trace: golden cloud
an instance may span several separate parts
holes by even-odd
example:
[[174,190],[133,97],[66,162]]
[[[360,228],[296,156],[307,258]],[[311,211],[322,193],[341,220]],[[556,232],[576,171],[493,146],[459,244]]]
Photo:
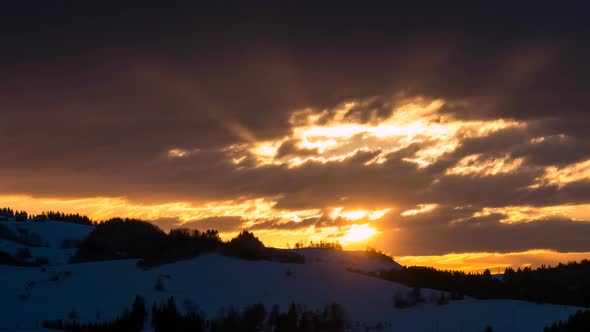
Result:
[[[291,114],[291,133],[287,136],[278,139],[251,143],[242,146],[242,156],[249,154],[256,158],[258,165],[283,164],[296,168],[307,162],[336,162],[344,160],[359,151],[379,152],[376,157],[366,163],[383,163],[386,155],[417,143],[421,145],[414,155],[405,159],[423,167],[435,162],[442,154],[456,150],[462,139],[486,136],[502,129],[525,126],[525,123],[511,120],[498,119],[494,120],[458,120],[440,111],[445,104],[444,100],[429,100],[417,98],[406,100],[398,106],[392,106],[389,117],[383,118],[370,117],[369,121],[363,121],[348,115],[365,102],[360,100],[346,102],[333,109],[316,110],[306,109],[295,111]],[[292,154],[279,154],[282,144],[294,142],[297,152],[307,151],[304,155]]]
[[545,171],[543,176],[537,179],[536,183],[530,187],[536,187],[550,185],[555,185],[559,187],[562,187],[570,183],[581,180],[586,180],[590,179],[590,159],[584,161],[562,167],[550,166],[545,168]]
[[417,208],[404,211],[400,215],[404,217],[420,214],[427,213],[433,210],[438,207],[438,204],[418,204]]
[[537,220],[556,218],[565,218],[580,221],[590,221],[590,204],[579,204],[575,205],[571,205],[560,205],[539,207],[529,206],[517,206],[495,207],[494,208],[488,207],[483,208],[481,211],[475,213],[472,217],[477,217],[488,216],[492,214],[502,214],[506,216],[499,221],[506,223],[527,222],[533,222]]
[[523,158],[518,158],[514,159],[507,155],[500,157],[496,157],[484,156],[480,154],[475,154],[462,158],[454,167],[447,169],[445,175],[470,175],[487,176],[501,174],[511,173],[518,169],[523,163]]

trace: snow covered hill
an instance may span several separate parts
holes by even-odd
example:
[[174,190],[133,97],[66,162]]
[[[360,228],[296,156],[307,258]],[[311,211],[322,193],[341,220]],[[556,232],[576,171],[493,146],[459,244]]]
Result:
[[[84,321],[110,320],[130,306],[137,293],[147,299],[148,304],[174,296],[180,307],[187,300],[195,304],[210,318],[231,305],[240,308],[252,303],[262,303],[268,308],[277,303],[284,311],[291,302],[305,305],[309,309],[317,309],[334,302],[343,305],[352,320],[369,324],[384,323],[387,327],[382,331],[422,331],[426,332],[465,331],[481,332],[489,324],[497,331],[542,331],[543,327],[557,320],[565,319],[579,308],[566,306],[544,305],[512,300],[477,300],[468,298],[441,306],[430,300],[438,297],[440,293],[435,290],[423,290],[422,294],[428,301],[406,309],[394,308],[392,297],[396,292],[409,293],[409,287],[349,272],[345,269],[352,268],[370,271],[400,267],[393,261],[387,261],[366,253],[317,249],[298,249],[306,258],[306,264],[292,264],[263,261],[249,261],[212,254],[143,270],[137,267],[137,260],[106,261],[75,264],[62,264],[57,261],[67,256],[60,247],[64,238],[82,238],[91,231],[92,227],[53,222],[47,224],[9,223],[10,227],[27,227],[28,231],[40,234],[49,247],[30,248],[51,257],[53,264],[45,267],[26,267],[0,266],[0,293],[2,297],[0,308],[0,330],[16,330],[21,329],[40,330],[42,320],[66,319],[74,312],[78,319]],[[9,245],[3,240],[1,250],[9,249],[20,244]],[[158,279],[163,286],[161,292],[155,288]]]
[[21,250],[26,248],[31,254],[31,260],[38,258],[46,258],[51,265],[67,263],[76,250],[73,246],[77,242],[83,239],[89,235],[93,228],[92,226],[82,225],[57,221],[34,222],[29,220],[25,222],[11,220],[0,222],[0,228],[3,228],[20,237],[31,240],[38,239],[39,244],[35,245],[27,244],[27,242],[37,242],[35,241],[21,241],[10,240],[0,237],[0,252],[5,252],[14,255]]
[[76,239],[80,240],[88,236],[93,229],[93,227],[84,225],[58,221],[53,221],[35,222],[30,220],[25,222],[14,221],[0,222],[0,225],[7,227],[14,230],[24,229],[31,233],[35,233],[41,236],[42,240],[51,247],[59,247],[63,239]]
[[[387,322],[391,324],[390,331],[482,331],[486,325],[492,325],[495,331],[541,331],[544,326],[556,320],[565,319],[577,309],[573,307],[537,304],[506,300],[487,301],[467,299],[440,306],[430,301],[408,309],[395,309],[391,298],[396,290],[409,291],[405,286],[344,271],[341,266],[333,264],[288,264],[260,261],[247,261],[211,254],[194,259],[161,266],[145,271],[137,268],[135,260],[110,261],[48,267],[47,269],[0,266],[0,291],[3,295],[3,304],[0,313],[0,328],[37,327],[43,320],[66,319],[73,310],[80,320],[111,319],[128,307],[136,294],[144,296],[150,302],[174,296],[180,305],[186,300],[192,301],[211,318],[223,307],[233,305],[239,308],[251,303],[262,303],[269,307],[276,303],[285,308],[291,302],[304,304],[309,308],[320,308],[329,303],[335,302],[343,305],[353,320],[368,323]],[[436,297],[438,291],[423,291],[425,298]],[[158,279],[163,280],[163,291],[157,291],[154,287]]]

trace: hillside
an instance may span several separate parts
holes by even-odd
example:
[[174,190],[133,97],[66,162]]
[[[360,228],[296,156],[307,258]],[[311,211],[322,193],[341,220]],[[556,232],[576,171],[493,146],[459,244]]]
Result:
[[[347,272],[337,265],[321,263],[309,263],[298,265],[256,261],[244,261],[213,254],[186,261],[170,264],[144,271],[137,268],[135,260],[87,263],[52,267],[43,272],[40,268],[0,267],[0,289],[7,304],[0,313],[3,329],[18,326],[36,326],[44,320],[61,318],[65,320],[73,309],[80,320],[111,319],[129,305],[136,293],[147,298],[148,303],[174,296],[180,304],[188,298],[209,316],[213,316],[223,307],[234,305],[239,308],[252,303],[262,303],[269,307],[276,303],[285,308],[290,302],[301,303],[311,308],[319,308],[328,303],[337,302],[344,306],[353,320],[370,323],[390,322],[394,331],[459,331],[482,331],[485,325],[490,324],[498,331],[541,331],[543,327],[559,319],[566,319],[577,308],[504,300],[479,300],[467,299],[440,306],[433,303],[425,303],[409,309],[395,309],[391,301],[395,290],[409,291],[408,287]],[[164,292],[155,291],[154,286],[160,277],[164,284]],[[287,276],[287,270],[293,271],[292,276]],[[425,297],[430,297],[429,292],[424,292]],[[28,296],[23,301],[22,294]]]
[[[352,321],[372,325],[380,322],[386,327],[383,331],[481,331],[489,324],[497,331],[539,331],[556,320],[563,320],[576,311],[576,307],[537,304],[510,300],[477,300],[468,298],[440,306],[433,300],[439,297],[440,292],[435,290],[422,290],[422,295],[427,301],[406,309],[394,308],[393,297],[396,292],[406,294],[412,290],[403,285],[349,272],[348,268],[362,269],[367,272],[400,268],[396,262],[361,251],[345,251],[309,248],[295,250],[305,256],[305,264],[293,264],[264,261],[251,261],[228,257],[215,253],[145,269],[138,268],[138,259],[64,264],[64,259],[72,255],[72,249],[60,249],[63,238],[82,238],[92,231],[91,227],[57,222],[37,223],[23,223],[7,222],[6,227],[25,227],[28,232],[38,234],[49,247],[29,247],[33,256],[46,255],[51,258],[49,267],[26,267],[0,266],[0,291],[4,298],[0,313],[0,329],[10,330],[18,328],[39,329],[43,320],[66,319],[73,314],[81,321],[110,320],[127,308],[136,294],[143,296],[149,305],[173,296],[180,307],[188,300],[193,303],[209,317],[214,317],[223,308],[233,306],[240,308],[252,303],[262,303],[268,308],[277,303],[284,311],[291,302],[302,304],[311,309],[317,309],[334,302],[342,304]],[[20,248],[20,244],[3,241],[3,249]],[[159,280],[163,287],[160,292],[154,287]]]
[[[4,252],[12,254],[17,254],[19,250],[26,248],[31,252],[31,261],[35,258],[47,258],[50,264],[66,264],[76,251],[75,245],[81,240],[88,236],[94,227],[58,221],[32,222],[33,221],[19,222],[12,220],[8,221],[0,222],[0,230],[4,230],[4,233],[15,234],[18,238],[31,239],[35,241],[28,241],[18,242],[13,239],[10,240],[5,237],[0,237],[0,252]],[[33,245],[36,241],[38,244]]]

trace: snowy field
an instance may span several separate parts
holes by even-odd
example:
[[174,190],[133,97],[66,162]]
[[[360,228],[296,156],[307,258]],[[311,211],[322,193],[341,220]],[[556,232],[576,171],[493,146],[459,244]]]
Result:
[[[152,302],[174,296],[180,307],[187,299],[195,304],[209,317],[213,317],[223,308],[232,305],[238,308],[255,303],[264,303],[268,311],[272,305],[279,304],[284,310],[290,302],[303,304],[310,309],[318,309],[332,302],[342,304],[352,320],[370,324],[385,323],[388,327],[382,331],[466,331],[482,332],[486,325],[492,325],[495,331],[542,331],[543,327],[557,320],[564,319],[576,311],[575,307],[536,304],[527,302],[507,300],[485,300],[466,299],[441,306],[429,301],[407,309],[394,309],[392,298],[396,291],[409,292],[405,286],[345,271],[349,267],[371,270],[398,267],[397,263],[371,260],[361,252],[333,251],[317,249],[300,249],[301,254],[306,255],[306,264],[290,264],[261,261],[248,261],[211,254],[188,260],[160,266],[145,271],[136,267],[137,260],[108,261],[77,264],[54,264],[45,268],[0,266],[0,292],[2,296],[0,315],[0,330],[38,329],[43,320],[65,319],[74,310],[78,319],[91,321],[112,319],[130,305],[136,293],[143,296],[151,307]],[[59,260],[68,255],[58,245],[64,237],[84,237],[91,231],[91,227],[63,223],[48,225],[30,223],[30,231],[38,232],[52,246],[40,249],[32,255],[60,252]],[[440,292],[432,290],[422,290],[426,299],[437,296]],[[157,291],[154,286],[159,278],[163,281],[164,291]]]
[[5,227],[20,235],[23,231],[30,235],[37,235],[41,238],[42,246],[29,246],[19,243],[17,243],[0,238],[0,252],[6,252],[14,255],[21,249],[27,248],[31,253],[32,258],[47,258],[50,264],[65,264],[75,252],[76,248],[62,248],[62,242],[65,240],[75,240],[80,241],[90,234],[93,228],[92,226],[81,225],[56,221],[44,222],[33,222],[29,221],[25,222],[7,221],[9,222],[0,222],[0,226]]

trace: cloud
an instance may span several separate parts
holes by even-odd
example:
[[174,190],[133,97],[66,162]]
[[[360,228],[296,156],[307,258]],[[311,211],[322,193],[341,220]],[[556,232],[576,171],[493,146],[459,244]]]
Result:
[[303,156],[303,157],[311,155],[316,155],[319,153],[318,149],[311,149],[301,148],[297,146],[297,141],[292,139],[284,142],[278,147],[275,158],[281,159],[281,158],[289,156]]
[[[511,207],[556,208],[590,203],[589,161],[590,138],[586,123],[590,47],[580,43],[588,15],[580,8],[515,8],[511,13],[463,8],[354,8],[343,5],[330,9],[330,15],[307,15],[326,12],[321,8],[229,8],[223,7],[166,9],[142,8],[137,16],[124,5],[115,9],[39,5],[40,16],[14,5],[0,13],[0,27],[17,33],[6,36],[0,62],[0,97],[2,122],[0,145],[0,190],[6,205],[51,209],[51,205],[93,214],[99,219],[113,213],[150,219],[166,228],[176,226],[175,220],[231,230],[246,227],[264,232],[291,232],[305,238],[307,228],[327,237],[338,237],[350,220],[325,217],[337,207],[352,211],[393,209],[399,213],[433,203],[439,207],[402,224],[405,237],[397,240],[396,219],[371,221],[381,232],[381,247],[411,254],[475,250],[525,250],[546,246],[556,250],[589,250],[578,238],[587,232],[584,223],[567,219],[540,219],[524,224],[504,225],[500,213],[473,218],[476,212]],[[457,20],[440,21],[450,9]],[[462,225],[451,224],[452,219],[470,219]],[[490,234],[509,242],[493,243]],[[90,19],[103,12],[105,21]]]
[[177,218],[171,217],[166,217],[164,218],[159,218],[151,220],[151,222],[155,224],[163,230],[167,232],[173,229],[177,228],[181,225],[181,221]]
[[530,163],[535,165],[548,166],[552,165],[561,166],[577,163],[585,160],[590,159],[590,140],[584,140],[578,139],[561,134],[552,136],[543,136],[528,144],[519,145],[512,149],[511,153],[515,158],[524,157]]
[[483,210],[473,207],[439,206],[424,213],[396,217],[392,216],[383,222],[391,229],[384,232],[377,241],[381,244],[393,243],[391,251],[397,255],[431,255],[468,252],[498,252],[502,253],[524,251],[534,249],[546,249],[562,252],[587,252],[588,248],[584,238],[590,235],[589,209],[585,206],[538,208],[524,206]]

